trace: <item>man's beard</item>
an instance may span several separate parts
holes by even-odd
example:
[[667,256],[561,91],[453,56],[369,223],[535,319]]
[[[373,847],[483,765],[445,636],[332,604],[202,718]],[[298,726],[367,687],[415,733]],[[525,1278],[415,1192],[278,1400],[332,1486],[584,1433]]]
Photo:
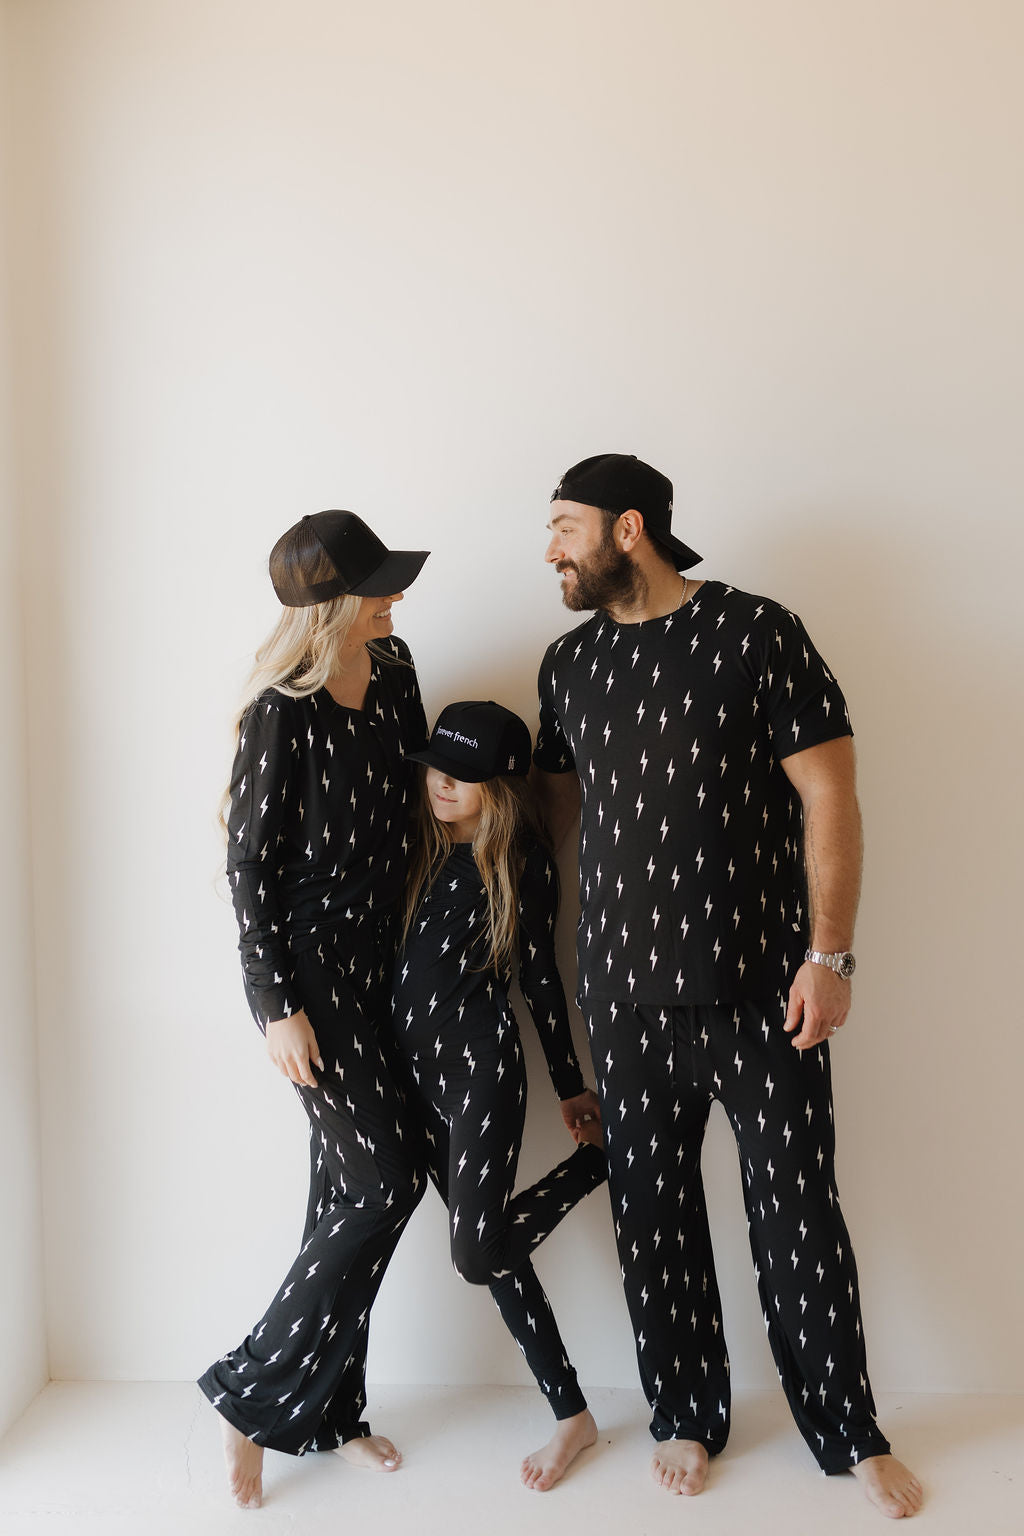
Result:
[[556,571],[572,570],[577,573],[575,582],[562,587],[563,604],[572,611],[607,609],[616,605],[629,607],[641,596],[645,581],[642,573],[633,560],[617,548],[611,533],[607,532],[595,554],[583,565],[569,560],[557,562]]

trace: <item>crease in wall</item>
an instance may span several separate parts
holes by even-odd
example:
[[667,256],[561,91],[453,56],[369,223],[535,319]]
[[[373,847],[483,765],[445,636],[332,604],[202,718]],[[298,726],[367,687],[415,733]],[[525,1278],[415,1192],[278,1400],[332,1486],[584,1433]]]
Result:
[[19,242],[15,146],[18,141],[12,4],[0,0],[0,231],[0,688],[5,722],[0,735],[0,804],[4,809],[5,856],[0,861],[0,969],[4,979],[4,1005],[0,1012],[0,1163],[0,1223],[6,1255],[0,1276],[0,1436],[19,1416],[48,1380],[44,1283],[39,1064],[36,1023],[29,826],[29,784],[25,615],[23,592],[24,547],[29,521],[19,482],[17,274],[24,269]]

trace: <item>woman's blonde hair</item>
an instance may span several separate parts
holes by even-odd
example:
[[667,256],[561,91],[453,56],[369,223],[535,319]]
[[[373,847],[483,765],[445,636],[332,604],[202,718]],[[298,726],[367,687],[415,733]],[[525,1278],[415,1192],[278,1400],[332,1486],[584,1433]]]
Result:
[[[234,745],[237,750],[242,719],[254,700],[271,687],[292,698],[303,698],[321,690],[338,667],[342,650],[362,602],[361,596],[346,594],[304,607],[284,607],[278,621],[255,653],[254,665],[247,680],[234,719]],[[276,543],[269,560],[273,579],[282,571],[294,571],[308,586],[338,575],[332,560],[308,524],[300,522]],[[221,798],[220,821],[225,830],[230,797],[230,784]],[[369,642],[368,647],[378,659],[393,659]]]
[[[518,914],[518,888],[525,861],[526,835],[531,832],[543,843],[547,842],[526,777],[501,776],[480,782],[481,811],[471,847],[487,899],[487,951],[476,968],[504,972],[511,963],[515,948]],[[418,836],[413,851],[407,884],[402,940],[404,944],[420,906],[456,841],[450,827],[435,816],[425,792],[425,768],[421,776],[417,815]]]

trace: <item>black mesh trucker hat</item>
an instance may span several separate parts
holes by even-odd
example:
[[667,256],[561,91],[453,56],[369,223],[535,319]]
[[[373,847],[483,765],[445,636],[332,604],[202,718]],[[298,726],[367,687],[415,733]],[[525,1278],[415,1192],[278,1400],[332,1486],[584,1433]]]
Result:
[[[270,574],[278,599],[286,607],[306,607],[341,595],[386,596],[402,591],[416,579],[429,551],[390,551],[361,518],[347,510],[326,510],[303,518],[278,540],[270,555]],[[286,542],[301,528],[307,530],[326,554],[337,574],[316,582],[308,582],[285,555]]]

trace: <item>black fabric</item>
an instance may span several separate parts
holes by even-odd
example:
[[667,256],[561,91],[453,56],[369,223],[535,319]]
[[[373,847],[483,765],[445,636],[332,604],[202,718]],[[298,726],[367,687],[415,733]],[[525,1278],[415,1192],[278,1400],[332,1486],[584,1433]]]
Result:
[[[407,1115],[382,1054],[379,1030],[387,1031],[394,936],[393,914],[355,914],[316,946],[295,956],[292,984],[317,1037],[325,1070],[314,1069],[318,1087],[295,1089],[310,1120],[312,1168],[303,1245],[266,1312],[242,1343],[208,1368],[198,1383],[218,1411],[255,1443],[292,1454],[331,1449],[370,1430],[361,1417],[365,1404],[365,1368],[370,1309],[399,1237],[427,1185],[420,1145],[406,1124]],[[263,1003],[249,992],[254,1013]]]
[[624,999],[645,1003],[722,1003],[771,995],[800,965],[809,938],[800,802],[779,763],[782,757],[850,732],[845,699],[797,617],[778,604],[708,580],[691,600],[666,618],[620,626],[602,612],[549,647],[540,670],[540,731],[534,761],[550,773],[577,769],[582,787],[578,953],[581,1000]]
[[426,1186],[424,1158],[381,1050],[390,1041],[390,1004],[396,928],[394,901],[404,882],[410,776],[402,751],[422,745],[426,731],[416,678],[402,641],[384,641],[393,661],[374,660],[364,710],[343,709],[324,692],[299,701],[270,690],[247,712],[232,779],[228,866],[239,929],[244,982],[251,1009],[260,1029],[302,1007],[310,1020],[325,1065],[314,1088],[295,1089],[310,1120],[311,1172],[303,1246],[268,1310],[246,1339],[209,1368],[198,1384],[221,1414],[256,1443],[297,1455],[370,1433],[362,1419],[368,1314],[399,1236]]
[[[426,1132],[428,1171],[449,1210],[452,1260],[457,1272],[470,1283],[486,1284],[557,1418],[572,1416],[586,1406],[549,1304],[528,1256],[577,1202],[606,1178],[605,1155],[595,1147],[582,1146],[532,1187],[513,1195],[526,1108],[526,1077],[517,1022],[507,996],[509,977],[480,967],[486,956],[486,896],[469,843],[454,848],[424,898],[396,968],[394,1025],[399,1051],[406,1067],[410,1104],[417,1108]],[[564,994],[555,964],[553,938],[558,899],[555,867],[543,847],[531,843],[519,887],[520,983],[540,1035],[555,1091],[564,1099],[583,1091],[583,1081],[571,1039]]]
[[[490,1034],[504,1017],[516,1028],[507,993],[511,982],[511,966],[500,977],[493,968],[484,968],[487,957],[487,899],[470,843],[456,844],[420,905],[397,968],[394,999],[396,1027],[400,1042],[412,1031],[421,1036],[448,1031],[453,1038]],[[560,1100],[581,1093],[584,1083],[572,1039],[565,996],[555,957],[555,926],[560,896],[555,862],[538,841],[530,839],[518,888],[518,973],[520,986],[538,1031],[554,1089]]]
[[677,612],[645,624],[621,627],[601,613],[549,649],[541,669],[541,732],[535,760],[550,772],[577,770],[582,783],[580,985],[602,1106],[616,1236],[644,1390],[652,1407],[655,1439],[697,1439],[715,1453],[726,1443],[730,1412],[728,1366],[700,1166],[700,1151],[710,1106],[718,1098],[730,1118],[740,1152],[752,1253],[771,1346],[794,1416],[822,1468],[835,1472],[889,1447],[877,1427],[865,1363],[854,1260],[836,1190],[828,1047],[798,1053],[782,1027],[788,986],[803,957],[808,933],[800,803],[779,763],[788,755],[850,733],[843,695],[796,617],[776,603],[709,581]]
[[785,998],[764,1005],[752,1002],[730,1007],[659,1008],[600,1002],[590,1004],[588,1020],[607,1147],[611,1204],[624,1287],[634,1331],[642,1385],[653,1412],[651,1431],[655,1439],[697,1439],[713,1454],[725,1447],[730,1421],[729,1365],[700,1167],[700,1153],[711,1104],[720,1101],[736,1134],[755,1275],[767,1332],[780,1378],[799,1429],[823,1470],[834,1473],[890,1448],[875,1422],[862,1333],[856,1266],[834,1179],[834,1131],[828,1046],[797,1053],[784,1029]]
[[405,643],[395,637],[376,643],[389,660],[373,654],[370,682],[362,711],[343,707],[325,690],[297,700],[270,688],[251,705],[243,720],[231,781],[227,869],[239,930],[243,970],[260,1024],[292,1014],[300,1005],[290,978],[292,958],[357,913],[386,910],[397,902],[404,884],[413,767],[402,756],[426,743],[426,723],[416,677]]

